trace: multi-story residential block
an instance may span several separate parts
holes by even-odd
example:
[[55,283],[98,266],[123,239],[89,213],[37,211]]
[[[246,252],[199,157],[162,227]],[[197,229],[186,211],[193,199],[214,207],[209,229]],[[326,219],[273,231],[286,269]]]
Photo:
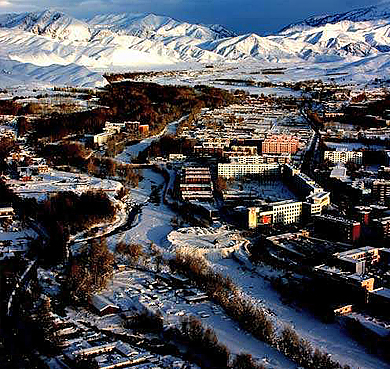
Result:
[[183,200],[190,200],[211,201],[213,198],[213,186],[212,182],[209,168],[199,167],[188,167],[183,169],[180,186],[180,193]]
[[390,239],[390,216],[386,217],[385,217],[377,219],[373,219],[372,222],[373,228],[374,228],[376,232],[376,236],[380,239]]
[[139,132],[140,134],[145,136],[149,134],[149,125],[147,124],[140,124],[139,127]]
[[91,134],[86,134],[85,137],[90,140],[91,140],[94,145],[101,146],[107,143],[112,135],[113,137],[114,132],[110,131],[103,131],[105,132],[89,135]]
[[264,164],[274,163],[283,164],[288,163],[291,159],[291,155],[289,154],[273,155],[266,154],[264,155],[256,155],[252,156],[252,155],[245,156],[239,155],[241,156],[231,156],[230,158],[230,162],[232,163],[251,164],[261,164],[266,163]]
[[326,191],[320,186],[312,179],[303,173],[298,169],[289,164],[285,164],[283,172],[284,176],[294,188],[298,191],[300,195],[305,196],[309,196],[313,194],[319,194]]
[[361,225],[359,222],[343,218],[326,215],[317,215],[313,217],[314,222],[315,232],[319,234],[325,238],[345,242],[353,242],[357,241],[360,237],[361,231]]
[[298,202],[293,200],[287,200],[268,204],[263,207],[252,207],[248,209],[248,224],[249,228],[255,228],[259,225],[274,224],[286,224],[297,223],[301,221],[302,213],[302,202]]
[[299,147],[299,139],[296,137],[284,135],[273,135],[268,137],[263,141],[262,146],[262,153],[289,153],[293,154],[297,152]]
[[342,270],[349,271],[353,273],[364,274],[365,272],[366,263],[371,264],[379,261],[380,257],[380,249],[369,246],[365,246],[367,247],[363,247],[346,251],[345,252],[335,253],[334,256],[336,259],[337,263]]
[[177,154],[169,154],[169,160],[172,161],[185,161],[187,157],[187,156],[183,154],[179,154],[179,153]]
[[208,142],[204,142],[200,145],[198,145],[194,146],[194,153],[201,156],[206,155],[211,155],[222,156],[223,152],[226,147],[226,143],[218,141],[206,141]]
[[247,153],[250,155],[256,155],[258,154],[257,150],[257,146],[243,146],[233,145],[229,148],[232,152],[243,153]]
[[5,219],[12,220],[14,216],[14,210],[12,206],[10,205],[6,205],[8,206],[1,206],[0,209],[0,221],[5,220]]
[[333,163],[343,163],[352,162],[358,164],[362,164],[363,156],[363,152],[342,150],[342,151],[336,150],[338,151],[325,151],[324,154],[324,160],[328,160],[332,162]]
[[389,202],[390,200],[390,180],[386,180],[380,179],[373,181],[373,183],[372,194],[374,199],[383,203]]
[[328,206],[330,205],[330,192],[322,192],[318,193],[315,193],[310,195],[306,197],[306,201],[303,204],[304,213],[306,213],[308,217],[309,216],[318,215],[316,214],[321,214],[323,209]]
[[247,163],[243,163],[234,162],[230,163],[218,163],[218,176],[226,178],[239,178],[247,175],[268,176],[279,176],[281,172],[280,166],[278,163],[262,164],[253,163],[253,164]]

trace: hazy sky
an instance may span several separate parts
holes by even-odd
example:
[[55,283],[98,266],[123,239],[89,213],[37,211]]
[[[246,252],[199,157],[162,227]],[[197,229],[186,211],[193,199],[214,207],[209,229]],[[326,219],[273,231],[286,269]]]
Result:
[[309,16],[322,14],[343,12],[356,8],[374,5],[385,1],[381,0],[69,0],[65,1],[57,0],[0,0],[0,12],[19,12],[52,8],[63,11],[71,15],[79,17],[89,17],[99,13],[144,12],[150,12],[161,15],[167,15],[180,20],[196,23],[219,23],[239,33],[246,33],[253,32],[262,34],[279,30],[290,23],[302,20]]

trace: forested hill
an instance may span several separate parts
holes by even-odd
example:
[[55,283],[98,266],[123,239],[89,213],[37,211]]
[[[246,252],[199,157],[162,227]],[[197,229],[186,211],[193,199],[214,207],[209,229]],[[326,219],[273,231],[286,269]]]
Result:
[[199,111],[202,107],[214,108],[234,103],[238,101],[239,97],[221,89],[204,86],[187,87],[183,86],[163,86],[158,84],[139,82],[125,81],[110,84],[100,96],[100,101],[101,105],[110,107],[113,118],[119,121],[133,120],[139,121],[143,124],[149,124],[152,133],[156,133],[162,130],[166,124],[179,118],[184,115]]

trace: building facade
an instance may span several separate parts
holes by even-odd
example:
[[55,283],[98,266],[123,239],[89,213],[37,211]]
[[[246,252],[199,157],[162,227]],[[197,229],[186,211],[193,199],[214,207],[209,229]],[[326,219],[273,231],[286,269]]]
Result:
[[372,194],[374,199],[380,202],[385,203],[389,202],[390,198],[390,180],[386,180],[380,179],[381,180],[377,180],[373,181]]
[[266,138],[262,143],[262,153],[287,153],[294,154],[298,151],[299,145],[299,140],[297,137],[284,135],[273,135]]
[[351,151],[325,151],[324,154],[324,160],[328,160],[335,164],[338,163],[343,163],[352,162],[358,164],[362,164],[363,156],[363,152]]
[[302,202],[291,200],[283,201],[272,203],[262,208],[258,207],[252,207],[248,209],[248,224],[249,228],[255,228],[260,225],[275,224],[286,224],[297,223],[301,221],[302,213]]
[[218,163],[218,176],[226,178],[238,178],[249,175],[264,176],[279,176],[281,172],[281,168],[278,163],[260,164],[249,164],[243,163],[234,162],[230,163]]

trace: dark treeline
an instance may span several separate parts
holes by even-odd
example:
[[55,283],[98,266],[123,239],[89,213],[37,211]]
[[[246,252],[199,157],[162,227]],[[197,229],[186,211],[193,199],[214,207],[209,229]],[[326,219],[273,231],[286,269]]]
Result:
[[63,287],[64,299],[67,301],[78,304],[86,304],[93,293],[106,287],[107,283],[112,276],[114,264],[114,256],[108,249],[105,239],[102,238],[93,240],[76,255],[71,258],[66,275],[66,279]]
[[15,101],[15,99],[10,99],[8,100],[0,100],[0,115],[21,115],[26,114],[24,110],[23,105]]
[[53,140],[57,140],[69,135],[74,134],[97,133],[101,132],[106,121],[110,119],[111,115],[109,109],[103,108],[98,108],[80,112],[68,113],[52,113],[50,116],[37,119],[32,123],[21,119],[18,123],[18,130],[19,134],[23,134],[28,131],[34,131],[34,135],[38,138],[47,137]]
[[[97,93],[101,107],[80,112],[73,112],[65,111],[61,113],[55,112],[48,116],[37,119],[32,123],[25,119],[19,119],[18,124],[18,130],[21,135],[32,130],[37,138],[48,137],[51,141],[60,139],[68,135],[75,134],[96,133],[101,132],[106,121],[139,121],[150,126],[150,134],[159,132],[170,122],[178,119],[185,115],[200,111],[204,107],[213,108],[237,102],[237,97],[225,90],[204,86],[189,87],[163,86],[152,83],[123,82],[110,85]],[[25,107],[8,99],[0,108],[0,112],[18,115],[31,112]]]
[[62,192],[52,196],[41,204],[39,202],[36,217],[37,221],[44,226],[48,236],[48,241],[45,249],[42,254],[42,258],[46,263],[53,264],[62,261],[66,255],[66,245],[70,235],[88,228],[103,221],[111,221],[115,214],[115,209],[105,192],[101,191],[89,191],[80,195],[71,192]]
[[201,289],[205,291],[210,297],[224,308],[227,314],[237,321],[242,328],[249,332],[262,341],[273,344],[275,340],[275,332],[273,324],[262,309],[254,305],[250,300],[243,298],[239,290],[228,276],[226,277],[212,270],[205,259],[181,253],[177,253],[175,259],[171,261],[172,267],[188,275],[191,280]]
[[[340,117],[339,120],[340,122],[357,125],[364,127],[380,127],[386,124],[378,120],[374,117],[378,116],[382,117],[386,116],[385,111],[390,109],[390,95],[386,95],[382,100],[368,102],[363,105],[356,105],[358,106],[352,104],[344,108],[345,117]],[[360,103],[366,101],[367,97],[364,93],[354,98],[353,102]]]
[[175,75],[184,74],[187,72],[185,71],[149,71],[147,72],[136,72],[114,73],[110,73],[104,74],[105,79],[110,83],[115,82],[117,82],[125,80],[137,80],[145,78],[150,78],[159,76],[163,76],[168,74],[171,75]]
[[187,351],[187,355],[190,361],[195,362],[204,368],[229,368],[230,352],[226,346],[220,343],[214,331],[210,328],[203,327],[200,320],[192,316],[182,319],[180,330],[177,330],[175,339],[179,340],[192,349]]
[[105,91],[101,93],[100,100],[101,105],[110,107],[113,115],[118,121],[134,120],[150,126],[150,133],[156,133],[160,131],[165,127],[167,123],[174,121],[186,114],[189,114],[195,110],[199,111],[203,107],[215,108],[224,105],[230,104],[237,101],[237,97],[224,90],[205,86],[186,87],[172,86],[163,86],[152,83],[124,82],[119,82],[108,86]]
[[1,137],[0,140],[0,171],[4,171],[8,169],[6,163],[6,159],[11,152],[14,151],[18,150],[18,147],[13,138],[7,137]]
[[141,163],[146,162],[146,159],[152,157],[167,156],[174,153],[179,153],[187,155],[191,155],[193,152],[193,148],[196,144],[196,140],[184,138],[178,138],[171,135],[166,135],[157,140],[152,142],[150,146],[138,154],[137,161]]
[[88,191],[80,195],[70,192],[61,192],[51,196],[43,202],[38,202],[32,198],[22,198],[17,195],[2,181],[0,181],[0,197],[2,202],[12,204],[20,219],[25,222],[29,220],[39,223],[44,229],[47,240],[44,250],[40,249],[41,244],[33,244],[39,249],[33,250],[39,255],[43,262],[50,264],[54,264],[63,261],[66,251],[65,246],[69,239],[69,235],[85,229],[99,222],[111,220],[114,216],[116,211],[106,193],[102,191]]

